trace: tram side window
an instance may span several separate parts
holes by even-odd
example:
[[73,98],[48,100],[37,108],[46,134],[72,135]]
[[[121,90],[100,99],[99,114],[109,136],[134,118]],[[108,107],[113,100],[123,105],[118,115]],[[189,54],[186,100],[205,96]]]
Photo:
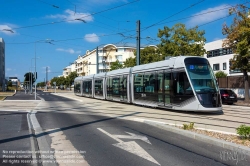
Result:
[[173,87],[174,89],[174,95],[190,95],[194,92],[192,90],[186,74],[185,72],[179,72],[177,73],[173,73],[174,81]]
[[80,93],[80,82],[78,81],[76,82],[75,83],[75,88],[74,89],[75,93]]
[[95,80],[95,94],[98,95],[102,95],[103,93],[103,80]]
[[135,74],[134,77],[134,92],[138,93],[139,92],[144,92],[144,88],[143,90],[144,84],[144,79],[143,74]]
[[85,91],[85,82],[82,82],[82,90],[84,94]]
[[155,91],[156,80],[155,77],[155,73],[146,73],[144,74],[144,78],[145,92],[147,92],[154,93]]
[[88,93],[92,93],[92,81],[89,81],[87,82],[88,86]]
[[123,75],[122,88],[122,94],[125,100],[126,98],[127,100],[127,75]]
[[119,94],[119,82],[120,78],[119,77],[117,78],[113,78],[112,81],[113,94]]
[[113,90],[112,85],[112,79],[113,78],[109,77],[107,79],[107,96],[110,97],[112,96],[112,88]]

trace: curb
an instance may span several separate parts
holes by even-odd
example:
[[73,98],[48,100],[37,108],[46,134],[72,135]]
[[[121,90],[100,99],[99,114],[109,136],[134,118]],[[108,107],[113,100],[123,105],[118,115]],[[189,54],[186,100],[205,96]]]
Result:
[[148,124],[165,130],[181,135],[194,139],[208,143],[224,148],[228,149],[232,151],[239,151],[245,154],[246,155],[250,156],[250,148],[240,145],[222,140],[211,137],[193,132],[185,130],[180,129],[166,124],[162,122],[159,122],[147,120],[138,120],[138,122],[140,122]]

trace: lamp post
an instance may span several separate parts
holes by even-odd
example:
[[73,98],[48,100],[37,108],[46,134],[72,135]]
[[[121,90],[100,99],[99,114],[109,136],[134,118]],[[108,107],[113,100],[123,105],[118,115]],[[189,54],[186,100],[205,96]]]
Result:
[[37,60],[36,55],[36,43],[39,42],[43,41],[46,43],[53,44],[51,42],[55,40],[47,39],[44,41],[44,40],[40,40],[35,42],[35,59],[34,57],[35,61],[35,67],[34,65],[35,69],[35,83],[34,81],[35,85],[35,101],[36,99],[36,82],[37,78],[36,67],[36,58]]

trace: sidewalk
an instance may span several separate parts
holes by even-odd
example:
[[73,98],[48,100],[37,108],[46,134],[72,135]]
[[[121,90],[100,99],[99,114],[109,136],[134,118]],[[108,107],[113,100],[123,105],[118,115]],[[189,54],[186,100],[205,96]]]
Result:
[[245,106],[250,107],[250,102],[246,103],[243,99],[238,99],[238,101],[232,105],[243,106]]

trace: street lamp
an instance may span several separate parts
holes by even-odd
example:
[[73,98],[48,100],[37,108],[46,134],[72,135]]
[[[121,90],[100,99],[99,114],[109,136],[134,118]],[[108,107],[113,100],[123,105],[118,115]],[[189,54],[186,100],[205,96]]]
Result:
[[35,61],[35,101],[36,99],[36,82],[37,78],[36,69],[36,58],[37,60],[36,55],[36,43],[39,42],[43,41],[46,43],[53,44],[51,42],[55,40],[47,39],[44,41],[44,40],[40,40],[35,42],[35,59],[34,57]]
[[2,29],[2,31],[7,31],[13,33],[14,33],[14,31],[10,29]]

